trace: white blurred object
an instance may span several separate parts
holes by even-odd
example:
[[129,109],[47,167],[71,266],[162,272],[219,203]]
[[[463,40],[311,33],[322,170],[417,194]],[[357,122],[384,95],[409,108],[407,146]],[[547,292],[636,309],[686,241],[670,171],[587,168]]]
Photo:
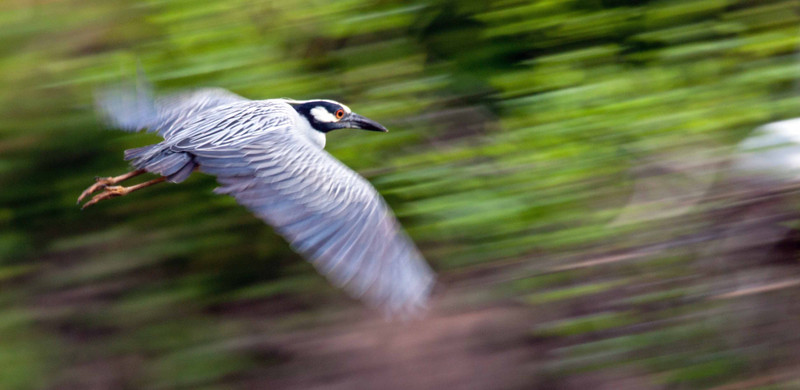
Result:
[[800,118],[796,118],[767,124],[758,128],[737,146],[736,155],[731,166],[733,174],[750,176],[757,175],[762,179],[775,179],[793,181],[800,180]]
[[[774,257],[772,250],[776,244],[785,239],[792,230],[792,221],[796,220],[797,216],[788,200],[797,189],[800,182],[800,118],[769,123],[757,128],[746,138],[737,145],[731,160],[726,182],[729,188],[726,194],[730,209],[727,218],[716,223],[724,227],[717,242],[711,246],[707,257],[716,259],[724,255],[737,257],[738,263],[748,262],[752,264],[759,264]],[[727,262],[721,266],[730,266]]]

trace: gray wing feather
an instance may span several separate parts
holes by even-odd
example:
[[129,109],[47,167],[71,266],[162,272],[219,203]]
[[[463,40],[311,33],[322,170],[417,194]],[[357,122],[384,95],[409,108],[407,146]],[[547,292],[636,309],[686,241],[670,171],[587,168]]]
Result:
[[157,98],[154,97],[151,87],[144,83],[135,84],[127,83],[99,91],[96,97],[97,108],[109,124],[121,129],[133,132],[146,129],[150,132],[156,132],[165,138],[171,137],[175,131],[194,120],[197,115],[203,112],[232,103],[250,101],[222,88],[207,88],[185,91]]
[[[376,190],[363,178],[327,153],[294,133],[288,106],[266,102],[253,102],[249,104],[218,108],[202,116],[174,137],[165,141],[173,151],[191,153],[202,171],[217,176],[220,187],[214,192],[233,195],[238,202],[275,228],[295,250],[306,258],[335,285],[369,304],[395,315],[409,315],[424,307],[434,281],[433,273]],[[232,116],[239,119],[233,129],[230,125]]]

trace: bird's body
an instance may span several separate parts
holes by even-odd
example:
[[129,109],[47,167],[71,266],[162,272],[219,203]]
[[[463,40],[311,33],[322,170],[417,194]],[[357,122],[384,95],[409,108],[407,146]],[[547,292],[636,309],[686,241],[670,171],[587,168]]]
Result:
[[333,283],[359,298],[390,313],[412,313],[425,304],[433,282],[433,274],[415,247],[402,230],[384,201],[368,182],[323,150],[327,132],[339,128],[358,128],[386,132],[379,124],[353,113],[345,105],[327,100],[296,101],[287,99],[249,100],[221,89],[204,89],[153,100],[148,90],[122,89],[108,90],[98,97],[99,109],[113,125],[128,131],[148,130],[157,132],[165,139],[160,143],[126,151],[125,158],[140,172],[150,172],[176,183],[184,180],[195,170],[216,176],[220,185],[215,192],[234,196],[238,202],[275,228],[291,245]]
[[191,117],[173,123],[172,127],[164,129],[164,141],[158,144],[126,151],[125,159],[130,161],[134,167],[165,176],[168,180],[176,183],[185,180],[195,168],[203,169],[207,165],[220,165],[211,161],[203,162],[205,152],[229,150],[233,154],[249,144],[260,141],[269,142],[269,138],[278,138],[280,133],[285,133],[291,137],[282,141],[307,142],[321,149],[325,142],[325,134],[314,130],[308,129],[306,123],[291,106],[280,100],[231,102],[197,111]]

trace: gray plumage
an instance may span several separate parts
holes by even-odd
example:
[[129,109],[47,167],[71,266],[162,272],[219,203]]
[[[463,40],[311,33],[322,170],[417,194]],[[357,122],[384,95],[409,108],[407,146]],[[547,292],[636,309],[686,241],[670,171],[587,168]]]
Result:
[[324,132],[321,145],[316,134],[309,135],[308,124],[285,99],[253,101],[220,89],[202,89],[155,99],[147,88],[115,88],[98,94],[98,109],[111,124],[127,131],[153,130],[165,138],[160,143],[126,151],[124,156],[134,167],[162,175],[172,182],[184,181],[195,169],[216,176],[220,186],[214,192],[230,195],[270,225],[334,284],[369,304],[394,315],[412,314],[425,305],[434,281],[433,273],[398,223],[382,198],[367,181],[323,150]]

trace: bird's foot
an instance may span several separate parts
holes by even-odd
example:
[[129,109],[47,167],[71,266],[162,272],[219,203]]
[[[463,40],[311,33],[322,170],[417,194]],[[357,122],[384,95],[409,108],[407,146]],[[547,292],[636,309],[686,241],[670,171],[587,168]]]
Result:
[[126,174],[115,177],[101,178],[97,178],[95,183],[84,191],[78,199],[78,204],[86,197],[101,189],[104,191],[94,196],[82,206],[82,210],[103,200],[126,195],[129,193],[166,181],[166,177],[161,177],[127,187],[119,186],[109,186],[109,184],[115,184],[145,172],[142,170],[137,170]]
[[96,177],[94,181],[97,181],[82,192],[77,200],[77,204],[79,204],[88,196],[99,190],[104,189],[108,186],[116,183],[115,178],[113,177]]
[[[100,193],[92,197],[92,199],[85,203],[81,208],[84,209],[99,202],[103,200],[126,195],[130,192],[130,188],[121,186],[111,186],[103,185],[97,188],[103,188],[103,192]],[[93,185],[90,189],[95,186]],[[93,193],[94,191],[88,192]]]
[[[95,183],[82,192],[77,201],[78,205],[87,197],[97,191],[107,189],[109,185],[114,185],[131,178],[142,174],[146,171],[139,169],[118,176],[110,177],[95,177]],[[88,207],[88,203],[82,208]]]

